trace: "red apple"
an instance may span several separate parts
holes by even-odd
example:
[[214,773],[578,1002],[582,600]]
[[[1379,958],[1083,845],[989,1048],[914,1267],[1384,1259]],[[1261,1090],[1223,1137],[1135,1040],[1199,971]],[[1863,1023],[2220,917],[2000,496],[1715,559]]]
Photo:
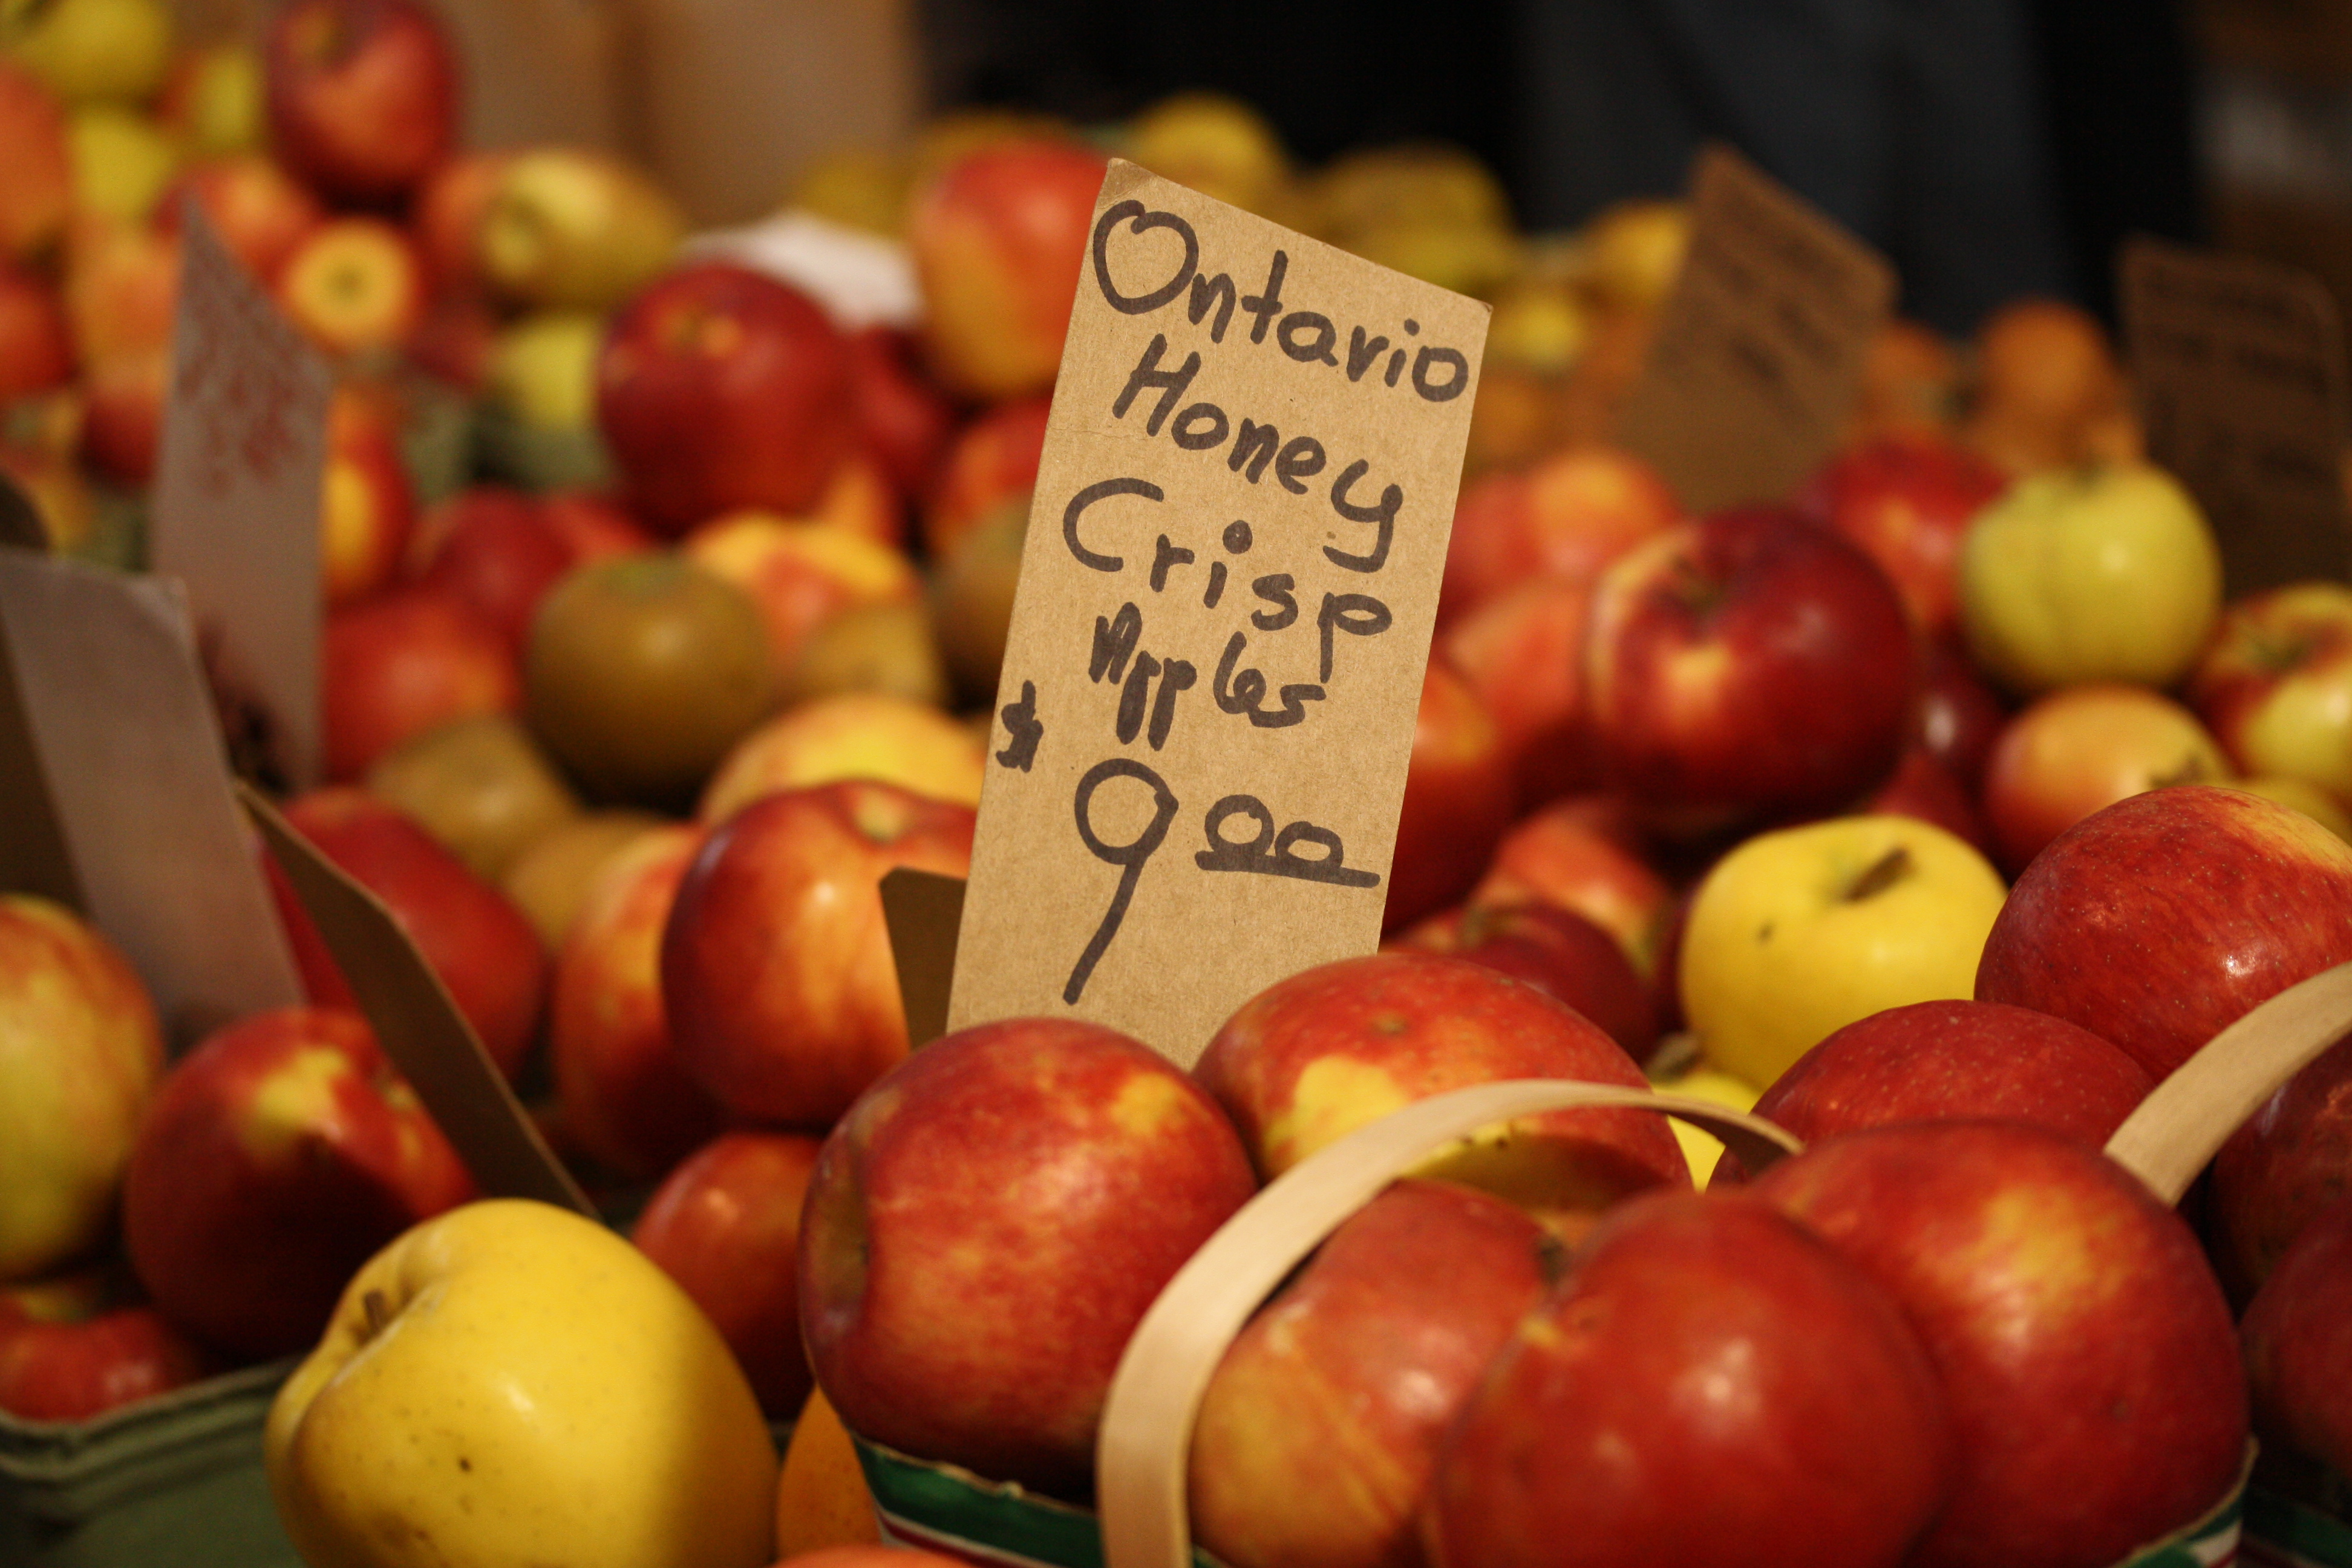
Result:
[[480,260],[480,232],[501,178],[516,154],[510,150],[461,151],[435,166],[415,193],[411,208],[412,226],[435,290],[443,294],[475,294],[486,289]]
[[2246,1457],[2247,1396],[2231,1312],[2188,1225],[2125,1169],[2077,1139],[2027,1123],[1989,1120],[1917,1121],[1832,1136],[1770,1169],[1749,1187],[1841,1250],[1898,1300],[1927,1347],[1952,1412],[1958,1453],[1954,1489],[1931,1533],[1904,1562],[1925,1568],[2095,1568],[2192,1522],[2231,1489]]
[[[1626,1051],[1591,1021],[1537,989],[1462,959],[1425,952],[1393,952],[1318,965],[1269,986],[1239,1008],[1211,1039],[1193,1074],[1233,1118],[1262,1173],[1269,1181],[1352,1130],[1415,1100],[1465,1085],[1515,1078],[1568,1079],[1639,1088],[1646,1081]],[[1632,1191],[1689,1178],[1678,1145],[1661,1117],[1631,1109],[1583,1109],[1544,1113],[1487,1131],[1423,1163],[1418,1173],[1464,1181],[1538,1208],[1569,1227]]]
[[[535,1040],[546,987],[546,959],[534,928],[505,894],[476,873],[410,816],[352,786],[331,786],[296,796],[285,805],[286,819],[326,857],[383,900],[410,936],[499,1069],[512,1079]],[[352,994],[324,944],[271,861],[272,882],[310,999],[321,1006],[350,1005]]]
[[0,1281],[27,1278],[68,1262],[100,1244],[111,1224],[116,1194],[142,1111],[163,1067],[163,1043],[155,1006],[129,959],[89,921],[59,903],[28,894],[0,891]]
[[2352,800],[2352,589],[2333,582],[2305,582],[2249,595],[2225,605],[2211,639],[2189,673],[2186,697],[2242,773],[2305,779],[2343,800]]
[[[1427,951],[1447,952],[1523,981],[1571,1007],[1600,1026],[1636,1061],[1643,1060],[1657,1045],[1661,1030],[1657,998],[1616,939],[1590,918],[1555,904],[1468,905],[1418,944]],[[1429,931],[1433,921],[1415,929]]]
[[415,525],[415,493],[401,447],[396,415],[387,409],[384,399],[348,381],[337,388],[329,405],[326,463],[320,499],[321,563],[325,596],[330,608],[349,604],[382,589],[397,575]]
[[1987,761],[1981,790],[1982,809],[2004,868],[2014,876],[2063,830],[2108,804],[2172,784],[2220,783],[2231,773],[2220,744],[2189,709],[2158,692],[2131,684],[2102,682],[2062,688],[2032,702],[2004,725]]
[[426,730],[455,718],[517,711],[521,702],[521,679],[516,659],[496,626],[451,594],[409,585],[329,612],[324,631],[320,676],[326,775],[331,780],[356,780],[383,754]]
[[80,387],[82,409],[79,447],[81,458],[99,476],[134,489],[152,483],[160,450],[161,429],[171,370],[170,352],[165,347],[123,353],[85,364]]
[[472,1183],[457,1154],[355,1012],[310,1007],[255,1014],[215,1032],[173,1067],[142,1122],[124,1184],[123,1226],[127,1252],[142,1283],[166,1317],[211,1345],[255,1360],[291,1353],[315,1343],[350,1276],[381,1247],[411,1225],[473,1196]]
[[921,525],[925,548],[933,561],[945,561],[963,538],[1001,506],[1029,495],[1034,489],[1051,399],[1042,395],[1012,400],[982,413],[956,431],[927,500]]
[[1963,654],[1943,645],[1930,644],[1925,650],[1921,691],[1913,728],[1913,741],[1943,763],[1972,797],[1980,790],[1985,766],[2000,732],[2008,721],[2009,710],[1990,685],[1976,673]]
[[1309,1562],[1322,1568],[1375,1568],[1418,1560],[1415,1522],[1447,1424],[1518,1322],[1542,1299],[1553,1270],[1552,1247],[1537,1223],[1501,1200],[1449,1184],[1406,1180],[1391,1186],[1332,1232],[1300,1272],[1256,1314],[1227,1349],[1206,1389],[1192,1434],[1189,1479],[1192,1532],[1202,1547],[1233,1568],[1274,1568]]
[[1866,550],[1888,574],[1920,630],[1939,641],[1958,634],[1958,560],[1961,537],[1973,515],[2008,487],[2009,474],[1945,434],[1923,429],[1880,436],[1840,450],[1809,479],[1797,499],[1800,508]]
[[1808,1142],[1864,1128],[1928,1119],[1995,1117],[2034,1122],[2098,1149],[2154,1086],[2148,1073],[2112,1043],[2076,1025],[2025,1007],[1971,1000],[1937,1000],[1885,1009],[1836,1030],[1810,1049],[1764,1091],[1754,1110]]
[[1968,790],[1932,752],[1916,740],[1906,742],[1891,773],[1851,808],[1854,813],[1904,815],[1937,825],[1969,843],[1990,859],[1998,854],[1990,830]]
[[2267,1443],[2315,1458],[2338,1475],[2352,1474],[2352,1410],[2343,1394],[2352,1383],[2352,1314],[2344,1310],[2352,1294],[2352,1198],[2339,1197],[2314,1217],[2283,1256],[2245,1311],[2241,1330],[2257,1427]]
[[444,498],[420,523],[416,539],[425,546],[415,579],[423,585],[465,602],[501,634],[517,660],[526,650],[531,620],[541,596],[578,561],[573,546],[549,521],[543,509],[523,492],[495,484],[476,484]]
[[578,563],[583,563],[614,555],[641,553],[658,548],[658,541],[616,500],[592,491],[574,489],[561,489],[540,493],[536,499],[543,520],[566,541]]
[[0,58],[0,145],[9,149],[8,158],[0,161],[0,255],[20,262],[47,252],[66,227],[71,205],[72,176],[66,113],[60,101],[39,79],[10,58]]
[[1893,766],[1911,716],[1917,683],[1914,635],[1893,584],[1859,547],[1784,509],[1759,507],[1729,510],[1678,526],[1621,556],[1595,583],[1586,648],[1587,703],[1607,779],[1663,826],[1682,835],[1725,827],[1767,816],[1838,808]]
[[173,1326],[150,1304],[121,1303],[62,1318],[45,1316],[27,1305],[21,1293],[0,1290],[0,1412],[33,1422],[83,1422],[207,1377],[215,1370],[215,1359]]
[[797,1269],[802,1326],[817,1382],[849,1430],[900,1450],[1063,1497],[1083,1496],[1090,1478],[1096,1431],[1112,1373],[1135,1325],[1176,1270],[1255,1190],[1248,1158],[1230,1122],[1202,1091],[1168,1061],[1126,1036],[1080,1020],[1010,1019],[954,1032],[904,1059],[854,1104],[824,1142],[803,1212]]
[[77,227],[64,256],[63,298],[78,358],[88,368],[141,355],[168,353],[173,336],[180,261],[180,239],[155,225],[111,224]]
[[454,43],[436,12],[418,0],[292,0],[271,16],[263,44],[265,104],[272,147],[296,174],[320,193],[340,202],[385,205],[408,194],[449,154],[456,140],[460,100],[459,65]]
[[1518,1327],[1446,1436],[1423,1523],[1432,1568],[1550,1568],[1554,1563],[1674,1564],[1678,1568],[1860,1568],[1913,1561],[1905,1552],[1934,1518],[1949,1483],[1953,1444],[1942,1396],[1920,1343],[1887,1295],[1834,1251],[1765,1205],[1737,1194],[1679,1193],[1635,1198],[1601,1221],[1566,1283]]
[[298,240],[276,274],[275,296],[289,320],[326,353],[336,358],[389,353],[405,343],[422,322],[427,296],[424,266],[405,232],[379,217],[358,215],[331,217]]
[[715,1137],[677,1163],[658,1186],[630,1232],[635,1244],[682,1286],[714,1322],[742,1365],[764,1412],[778,1421],[800,1415],[814,1381],[803,1345],[794,1268],[804,1198],[820,1149],[819,1140],[804,1135],[741,1129]]
[[1497,724],[1462,679],[1434,661],[1425,668],[1386,893],[1384,929],[1393,931],[1459,900],[1478,879],[1509,823],[1516,797],[1511,759]]
[[926,305],[923,334],[932,363],[943,383],[959,394],[991,402],[1043,393],[1055,378],[1106,163],[1102,153],[1074,142],[1040,138],[998,142],[967,153],[946,166],[914,196],[907,234]]
[[1489,906],[1531,902],[1550,903],[1585,915],[1617,939],[1639,972],[1654,980],[1673,972],[1662,963],[1664,939],[1675,899],[1671,886],[1637,847],[1622,803],[1606,795],[1581,795],[1555,802],[1514,823],[1497,845],[1487,870],[1469,895],[1472,904]]
[[662,942],[662,988],[673,1039],[689,1071],[734,1117],[774,1124],[822,1129],[908,1049],[907,1030],[879,901],[878,879],[898,865],[957,876],[969,873],[973,810],[874,781],[855,780],[767,794],[716,824],[678,889]]
[[1535,577],[1549,577],[1589,586],[1607,565],[1632,548],[1683,521],[1682,510],[1671,489],[1648,464],[1626,451],[1609,446],[1582,446],[1552,455],[1528,469],[1486,476],[1465,488],[1458,503],[1445,565],[1440,615],[1446,621]]
[[2261,1288],[2304,1229],[2352,1189],[2352,1042],[2338,1041],[2293,1077],[2259,1107],[2218,1151],[2212,1163],[2206,1215],[2211,1253],[2225,1287],[2242,1302]]
[[470,396],[484,393],[503,326],[499,314],[483,299],[471,295],[446,293],[431,300],[404,347],[408,360],[420,371],[449,387]]
[[837,329],[814,301],[792,286],[731,263],[702,262],[676,268],[640,290],[611,317],[596,369],[598,426],[640,516],[667,533],[677,534],[718,513],[740,508],[765,508],[793,515],[813,506],[856,437],[847,350]]
[[924,587],[920,574],[903,552],[873,538],[820,523],[791,522],[761,510],[725,513],[694,528],[679,546],[685,555],[743,589],[758,607],[768,636],[779,686],[789,678],[808,641],[828,619],[863,605],[919,603]]
[[720,1108],[688,1075],[671,1040],[661,991],[660,953],[663,932],[677,887],[705,835],[695,826],[667,825],[648,830],[613,853],[599,871],[553,964],[548,1022],[550,1058],[565,1135],[596,1161],[622,1174],[644,1180],[660,1176],[720,1131]]
[[285,262],[328,216],[317,197],[265,153],[248,152],[207,158],[184,169],[158,207],[158,220],[165,232],[176,232],[187,197],[194,199],[225,245],[265,289],[273,287]]
[[1517,805],[1526,810],[1598,783],[1599,763],[1584,710],[1580,655],[1590,595],[1589,584],[1539,577],[1494,595],[1457,617],[1438,636],[1435,657],[1462,677],[1495,720],[1512,761]]
[[848,341],[850,388],[862,447],[879,465],[902,501],[916,501],[929,493],[954,430],[957,414],[945,397],[913,363],[914,346],[904,333],[877,325],[850,334]]
[[0,405],[61,386],[71,380],[76,367],[73,343],[60,296],[55,286],[41,275],[0,257]]
[[2160,1080],[2214,1035],[2272,994],[2352,957],[2352,847],[2303,814],[2245,792],[2207,785],[2180,785],[2127,798],[2090,816],[2052,842],[2017,879],[1988,937],[1976,980],[1976,999],[2023,1005],[2074,1022],[2112,1041]]

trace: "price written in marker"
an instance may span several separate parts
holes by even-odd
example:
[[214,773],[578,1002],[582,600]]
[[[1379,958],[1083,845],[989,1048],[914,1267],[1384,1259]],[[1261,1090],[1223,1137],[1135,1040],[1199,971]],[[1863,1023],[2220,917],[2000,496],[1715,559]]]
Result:
[[1486,306],[1380,268],[1117,162],[1099,196],[1049,425],[1008,644],[950,1009],[950,1027],[1017,1015],[1076,1014],[1122,1029],[1187,1063],[1239,1002],[1283,974],[1376,948],[1403,782],[1487,318]]

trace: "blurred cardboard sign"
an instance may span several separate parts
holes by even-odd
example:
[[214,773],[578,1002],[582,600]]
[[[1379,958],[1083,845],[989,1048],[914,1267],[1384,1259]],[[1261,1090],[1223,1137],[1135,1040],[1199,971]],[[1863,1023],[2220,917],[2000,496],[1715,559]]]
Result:
[[0,810],[5,810],[0,882],[76,906],[121,947],[148,985],[173,1041],[183,1045],[233,1017],[300,1000],[299,983],[268,893],[253,838],[237,808],[215,714],[197,660],[184,599],[172,582],[134,578],[17,549],[0,549]]
[[151,563],[156,573],[184,581],[195,614],[199,649],[243,763],[248,752],[261,775],[287,788],[305,788],[319,779],[321,745],[318,663],[321,629],[320,515],[331,372],[231,256],[191,197],[185,204],[171,378],[152,503]]
[[1625,447],[1653,463],[1694,512],[1784,497],[1835,448],[1858,394],[1871,344],[1893,309],[1895,272],[1878,253],[1726,146],[1711,145],[1701,152],[1690,183],[1691,232],[1685,262],[1663,308],[1644,369],[1618,413],[1617,437]]
[[2352,416],[2341,326],[2334,299],[2322,282],[2297,269],[2257,258],[2201,251],[2137,237],[2120,253],[2120,297],[2126,340],[2151,458],[2178,476],[2203,507],[2221,546],[2228,595],[2311,578],[2352,579],[2352,515],[2347,515],[2346,461],[2352,446]]
[[594,1208],[548,1148],[436,974],[383,902],[320,854],[249,785],[240,785],[243,803],[312,920],[382,1045],[467,1166],[483,1195],[537,1198],[596,1218]]
[[1017,1015],[1080,1016],[1128,1032],[1187,1065],[1238,1005],[1277,978],[1377,948],[1404,779],[1489,312],[1484,304],[1399,275],[1114,160],[1100,192],[1053,402],[1013,611],[955,963],[950,1027]]

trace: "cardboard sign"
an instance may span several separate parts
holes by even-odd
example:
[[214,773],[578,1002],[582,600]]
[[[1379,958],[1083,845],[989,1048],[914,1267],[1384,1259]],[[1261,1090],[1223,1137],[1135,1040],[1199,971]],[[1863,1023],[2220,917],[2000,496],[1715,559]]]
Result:
[[146,983],[172,1040],[181,1046],[235,1016],[299,1001],[299,984],[263,879],[257,847],[232,795],[229,770],[195,651],[185,604],[173,583],[135,578],[15,549],[0,549],[0,874],[12,889],[36,891],[78,908],[121,946]]
[[945,1032],[966,883],[962,879],[902,866],[884,874],[878,886],[910,1047],[929,1044]]
[[320,853],[250,786],[239,785],[242,801],[312,920],[385,1051],[463,1160],[484,1196],[534,1197],[596,1218],[593,1206],[547,1146],[435,972],[381,900]]
[[1237,1005],[1279,977],[1377,947],[1405,771],[1488,317],[1484,304],[1420,283],[1114,161],[1099,195],[1053,403],[1013,611],[959,942],[949,1026],[1024,1015],[1081,1016],[1121,1029],[1188,1064]]
[[152,497],[151,565],[185,584],[195,612],[199,648],[241,762],[282,788],[305,788],[318,780],[321,751],[318,664],[321,621],[320,506],[331,374],[218,239],[192,198],[185,205],[173,367]]
[[1870,345],[1893,308],[1896,276],[1885,258],[1727,148],[1716,144],[1702,151],[1690,183],[1691,234],[1685,263],[1662,310],[1649,358],[1619,413],[1617,439],[1654,465],[1695,512],[1785,496],[1833,450],[1858,393]]
[[2128,355],[2137,384],[2150,458],[2179,477],[2204,509],[2221,546],[2229,595],[2300,580],[2352,577],[2352,516],[2347,516],[2345,462],[2351,437],[2342,331],[2335,302],[2323,283],[2297,269],[2252,258],[2206,253],[2142,237],[2128,243],[2120,255],[2120,299]]

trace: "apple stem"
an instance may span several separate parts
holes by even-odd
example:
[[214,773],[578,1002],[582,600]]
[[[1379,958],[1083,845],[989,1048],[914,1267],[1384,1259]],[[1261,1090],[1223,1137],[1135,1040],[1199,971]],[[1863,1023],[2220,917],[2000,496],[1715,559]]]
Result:
[[362,1304],[367,1335],[371,1340],[378,1336],[390,1322],[393,1315],[388,1300],[382,1290],[371,1289],[362,1293]]
[[1843,894],[1846,902],[1860,902],[1885,890],[1909,874],[1911,869],[1911,856],[1907,847],[1897,845],[1890,849],[1856,878]]

